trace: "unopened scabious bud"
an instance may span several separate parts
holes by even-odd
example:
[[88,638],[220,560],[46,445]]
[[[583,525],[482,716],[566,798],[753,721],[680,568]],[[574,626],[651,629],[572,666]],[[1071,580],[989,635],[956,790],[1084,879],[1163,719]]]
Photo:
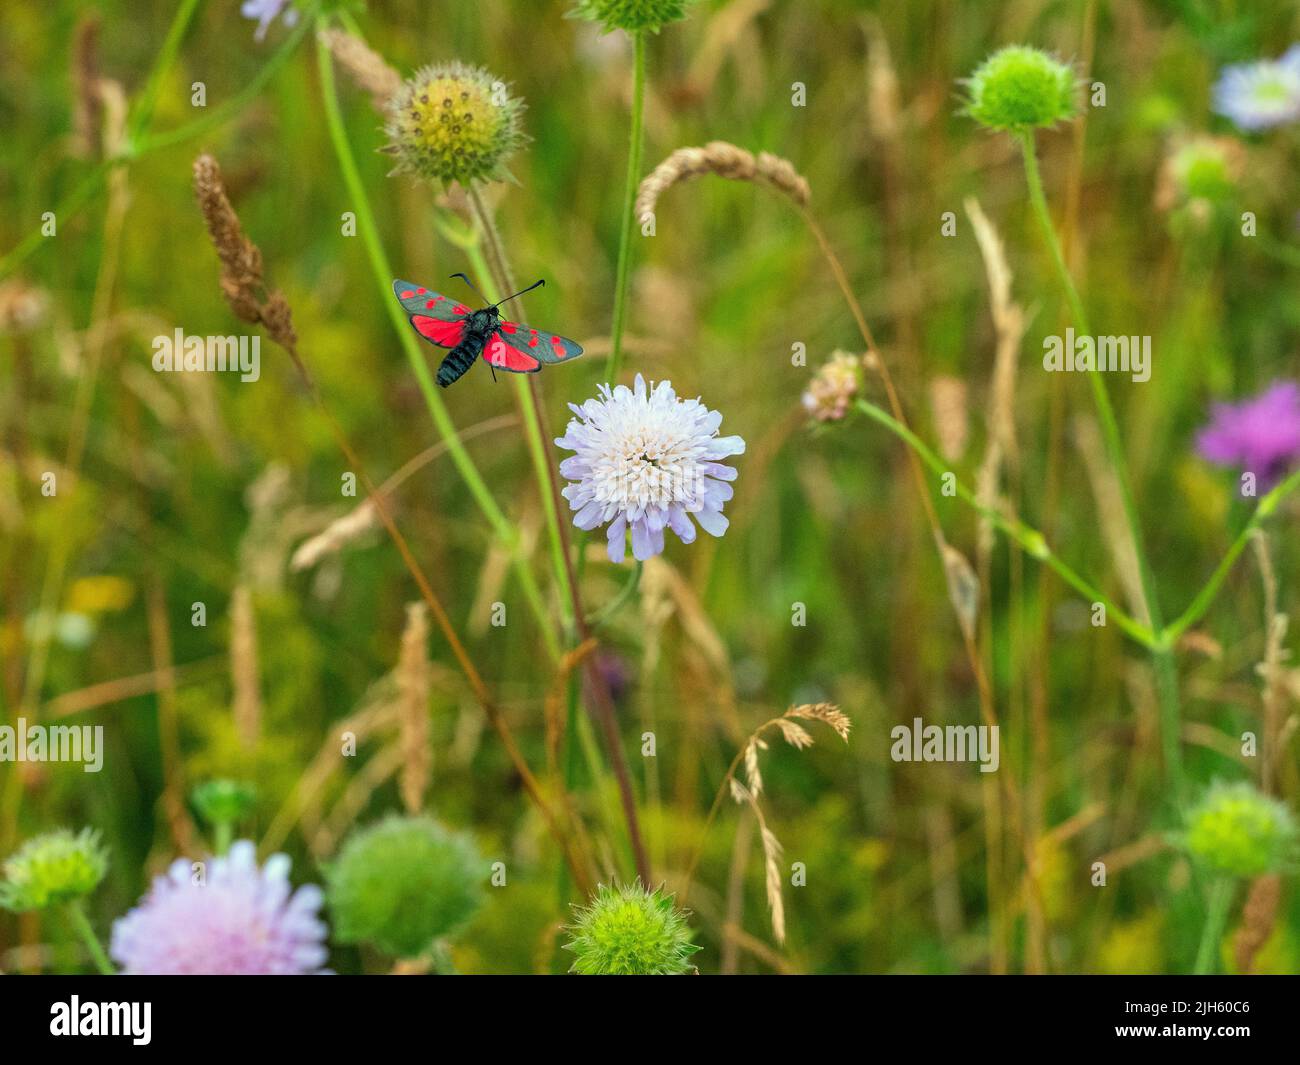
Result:
[[620,887],[601,885],[588,906],[578,910],[565,947],[576,955],[571,971],[585,975],[681,975],[694,970],[689,958],[700,948],[691,942],[692,932],[686,921],[686,914],[675,906],[673,897],[662,890],[648,891],[638,882]]
[[1296,824],[1288,808],[1280,802],[1259,792],[1252,785],[1243,782],[1229,785],[1215,784],[1188,815],[1184,840],[1186,848],[1195,859],[1214,871],[1231,876],[1249,878],[1275,871],[1293,856],[1296,839]]
[[238,781],[220,778],[207,781],[195,787],[191,793],[191,801],[202,818],[210,824],[237,824],[251,811],[256,795],[253,786]]
[[0,906],[15,912],[38,910],[87,896],[98,886],[107,871],[108,857],[96,831],[85,829],[76,834],[66,830],[59,830],[31,839],[4,863],[4,880],[0,882]]
[[1073,68],[1044,51],[1026,46],[1007,46],[988,57],[966,82],[968,97],[966,113],[986,127],[1019,134],[1072,119],[1079,113],[1078,83]]
[[1233,138],[1198,135],[1177,143],[1162,167],[1157,194],[1157,206],[1164,210],[1186,205],[1198,214],[1207,214],[1212,207],[1224,205],[1230,201],[1236,189],[1244,168],[1245,154],[1241,143]]
[[601,25],[606,33],[618,29],[631,33],[642,31],[658,32],[664,25],[685,19],[688,7],[695,0],[578,0],[577,7],[573,10],[572,15]]
[[470,836],[452,832],[431,818],[393,816],[352,835],[326,874],[328,903],[333,914],[336,939],[343,943],[368,942],[394,957],[411,958],[427,952],[440,939],[461,928],[481,905],[486,870]]
[[523,102],[509,95],[506,84],[493,78],[486,70],[454,62],[424,68],[408,79],[390,101],[386,131],[391,140],[385,151],[398,157],[395,172],[408,172],[448,187],[453,182],[468,186],[471,182],[510,179],[505,163],[526,140],[521,121]]
[[829,360],[817,370],[802,397],[803,407],[814,420],[825,422],[844,418],[853,399],[857,396],[861,381],[861,362],[858,357],[842,351],[835,351]]

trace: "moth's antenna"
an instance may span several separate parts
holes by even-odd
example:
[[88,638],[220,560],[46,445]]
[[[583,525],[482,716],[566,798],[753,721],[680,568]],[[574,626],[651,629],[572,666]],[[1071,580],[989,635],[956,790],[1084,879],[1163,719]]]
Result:
[[498,305],[502,304],[545,284],[545,279],[539,279],[538,281],[524,289],[498,302]]
[[477,289],[472,283],[465,273],[454,273],[449,277],[462,279],[466,284],[469,287],[486,303],[490,303]]

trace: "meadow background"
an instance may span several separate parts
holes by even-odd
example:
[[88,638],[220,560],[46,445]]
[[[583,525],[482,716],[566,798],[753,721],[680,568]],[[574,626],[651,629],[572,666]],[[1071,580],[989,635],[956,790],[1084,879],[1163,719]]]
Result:
[[[346,464],[287,356],[264,337],[260,381],[151,371],[154,335],[250,333],[229,311],[191,184],[195,155],[211,151],[272,284],[284,293],[321,396],[378,484],[438,442],[359,238],[340,233],[350,200],[329,137],[310,30],[247,106],[195,137],[153,147],[113,172],[0,282],[0,695],[6,716],[105,726],[105,767],[0,765],[0,854],[55,826],[98,828],[112,854],[108,877],[87,908],[101,935],[176,855],[199,856],[212,842],[185,796],[214,777],[250,782],[258,800],[238,833],[292,857],[295,882],[315,881],[350,829],[412,804],[463,830],[510,873],[450,948],[459,972],[562,972],[561,929],[580,896],[436,629],[430,636],[427,761],[404,744],[390,707],[413,580],[381,528],[293,570],[294,549],[363,501],[339,493]],[[1205,915],[1193,868],[1172,842],[1150,660],[1114,626],[1092,627],[1086,602],[1000,536],[985,550],[975,512],[927,481],[945,537],[979,572],[977,646],[990,686],[1019,808],[972,764],[896,764],[888,754],[894,724],[980,722],[980,694],[903,446],[861,415],[813,429],[800,404],[813,372],[833,351],[864,347],[826,262],[797,212],[766,188],[706,176],[663,194],[653,237],[634,239],[625,380],[640,372],[724,413],[723,431],[747,439],[726,536],[670,546],[599,632],[656,882],[682,892],[695,849],[702,854],[686,895],[704,972],[1173,972],[1191,967]],[[1300,12],[1289,0],[1013,0],[1001,3],[705,0],[649,42],[644,173],[676,148],[719,140],[786,158],[812,187],[811,209],[842,259],[914,427],[972,485],[990,443],[995,343],[988,277],[963,201],[974,196],[1005,243],[1013,296],[1028,317],[1014,389],[1014,452],[1001,490],[1009,505],[1117,602],[1130,602],[1123,538],[1083,376],[1042,372],[1042,339],[1068,324],[1060,289],[1032,220],[1016,147],[962,116],[959,82],[999,45],[1022,42],[1053,50],[1106,88],[1106,105],[1037,139],[1049,201],[1097,331],[1154,337],[1151,381],[1109,380],[1165,614],[1183,611],[1250,515],[1232,473],[1206,465],[1192,446],[1214,400],[1243,397],[1300,371],[1298,274],[1230,221],[1250,209],[1269,239],[1295,247],[1300,126],[1247,137],[1210,111],[1210,89],[1223,64],[1282,53],[1300,38]],[[627,144],[631,46],[550,2],[371,2],[352,9],[368,43],[400,72],[459,58],[512,83],[531,140],[491,195],[519,283],[548,280],[528,301],[529,321],[578,339],[588,355],[539,377],[552,436],[605,377]],[[12,251],[97,167],[109,112],[86,118],[78,104],[79,66],[138,96],[176,9],[172,1],[3,4],[0,23],[0,254]],[[393,513],[549,796],[560,787],[547,765],[547,696],[566,687],[495,534],[445,455],[437,455],[392,492]],[[1188,782],[1259,778],[1238,737],[1261,730],[1268,613],[1293,609],[1297,566],[1294,499],[1268,524],[1272,579],[1249,549],[1177,652]],[[371,99],[338,71],[345,126],[394,274],[463,296],[446,275],[473,267],[449,233],[441,192],[391,169]],[[493,496],[522,537],[558,637],[563,612],[513,390],[477,368],[442,396]],[[260,44],[235,2],[202,3],[158,91],[150,129],[160,135],[194,121],[191,83],[205,82],[209,112],[247,87],[291,33],[277,22]],[[753,818],[728,798],[705,834],[709,804],[746,735],[790,704],[834,702],[854,725],[847,745],[819,725],[811,750],[775,742],[762,754],[765,819],[781,842],[787,942],[774,941]],[[1238,136],[1245,161],[1229,222],[1159,205],[1162,168],[1182,132]],[[0,969],[81,970],[89,963],[58,916],[0,914]],[[573,790],[600,881],[634,875],[616,795],[581,763]],[[1300,898],[1285,886],[1253,967],[1290,973],[1300,959]],[[616,599],[628,576],[595,553],[583,569],[582,596],[593,610]],[[393,958],[337,945],[329,961],[338,972],[387,971]],[[1300,793],[1294,742],[1278,758],[1277,789],[1292,805]],[[340,730],[368,713],[355,758],[339,756]],[[1222,943],[1222,966],[1235,969],[1241,895]],[[73,43],[88,18],[99,20],[94,60]],[[643,731],[656,732],[657,757],[640,756]],[[59,494],[42,497],[41,474],[54,470]],[[792,862],[806,864],[807,886],[790,886]]]

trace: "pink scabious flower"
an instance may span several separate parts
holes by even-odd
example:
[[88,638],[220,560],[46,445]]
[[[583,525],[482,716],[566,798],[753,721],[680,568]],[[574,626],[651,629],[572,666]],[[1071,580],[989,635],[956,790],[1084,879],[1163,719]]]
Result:
[[1196,446],[1202,457],[1215,464],[1236,467],[1255,474],[1261,488],[1266,490],[1276,484],[1300,455],[1300,386],[1293,382],[1276,382],[1259,395],[1236,404],[1219,403],[1214,405],[1210,424],[1200,432]]
[[320,973],[327,956],[325,924],[316,916],[324,900],[320,888],[309,884],[293,892],[289,878],[290,858],[276,853],[259,869],[253,843],[242,839],[232,845],[227,855],[208,860],[205,876],[199,877],[188,860],[178,858],[165,875],[157,878],[142,903],[114,923],[109,952],[125,974],[189,975],[295,975]]
[[600,385],[598,398],[570,407],[576,416],[555,444],[577,454],[562,461],[559,473],[573,481],[562,492],[575,513],[574,525],[586,531],[607,523],[608,556],[615,563],[624,560],[627,534],[630,530],[634,558],[641,562],[664,551],[664,528],[671,528],[684,544],[694,542],[696,531],[692,519],[713,536],[722,537],[729,524],[721,509],[734,493],[729,482],[736,478],[737,471],[716,461],[745,451],[745,442],[740,436],[718,437],[722,415],[705,407],[699,399],[680,400],[668,381],[649,386],[639,373],[633,387]]

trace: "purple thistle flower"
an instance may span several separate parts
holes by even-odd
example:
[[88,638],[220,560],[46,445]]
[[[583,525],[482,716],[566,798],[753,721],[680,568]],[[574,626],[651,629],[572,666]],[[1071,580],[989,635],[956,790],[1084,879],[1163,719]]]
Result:
[[1214,87],[1214,111],[1227,117],[1240,128],[1246,130],[1261,130],[1300,119],[1300,44],[1292,46],[1280,59],[1230,65],[1224,69]]
[[563,489],[578,528],[589,531],[607,522],[608,556],[615,564],[623,560],[629,530],[635,559],[641,562],[664,551],[664,528],[671,528],[684,543],[693,543],[697,532],[691,518],[713,536],[722,537],[729,524],[721,509],[734,493],[729,482],[736,478],[737,471],[716,461],[745,451],[745,441],[738,436],[718,437],[722,415],[705,407],[698,399],[680,400],[667,380],[649,388],[639,373],[632,387],[599,385],[600,397],[570,408],[575,414],[556,446],[577,452],[559,464],[560,474],[575,481]]
[[288,0],[245,0],[240,10],[242,16],[249,19],[256,19],[259,24],[255,33],[255,40],[259,42],[263,40],[270,25],[285,7],[283,22],[286,27],[292,27],[297,23],[298,11],[288,4]]
[[321,973],[326,957],[327,926],[316,916],[324,900],[320,888],[309,884],[293,892],[288,875],[291,860],[284,854],[274,855],[259,869],[253,843],[242,839],[232,845],[227,855],[209,860],[204,882],[196,882],[190,861],[178,858],[165,876],[157,877],[144,901],[113,924],[110,952],[126,974],[195,975],[296,975]]
[[1217,465],[1234,466],[1255,474],[1262,489],[1271,488],[1300,456],[1300,386],[1293,382],[1276,382],[1259,395],[1236,404],[1219,403],[1214,405],[1210,423],[1198,436],[1197,449],[1202,457]]

